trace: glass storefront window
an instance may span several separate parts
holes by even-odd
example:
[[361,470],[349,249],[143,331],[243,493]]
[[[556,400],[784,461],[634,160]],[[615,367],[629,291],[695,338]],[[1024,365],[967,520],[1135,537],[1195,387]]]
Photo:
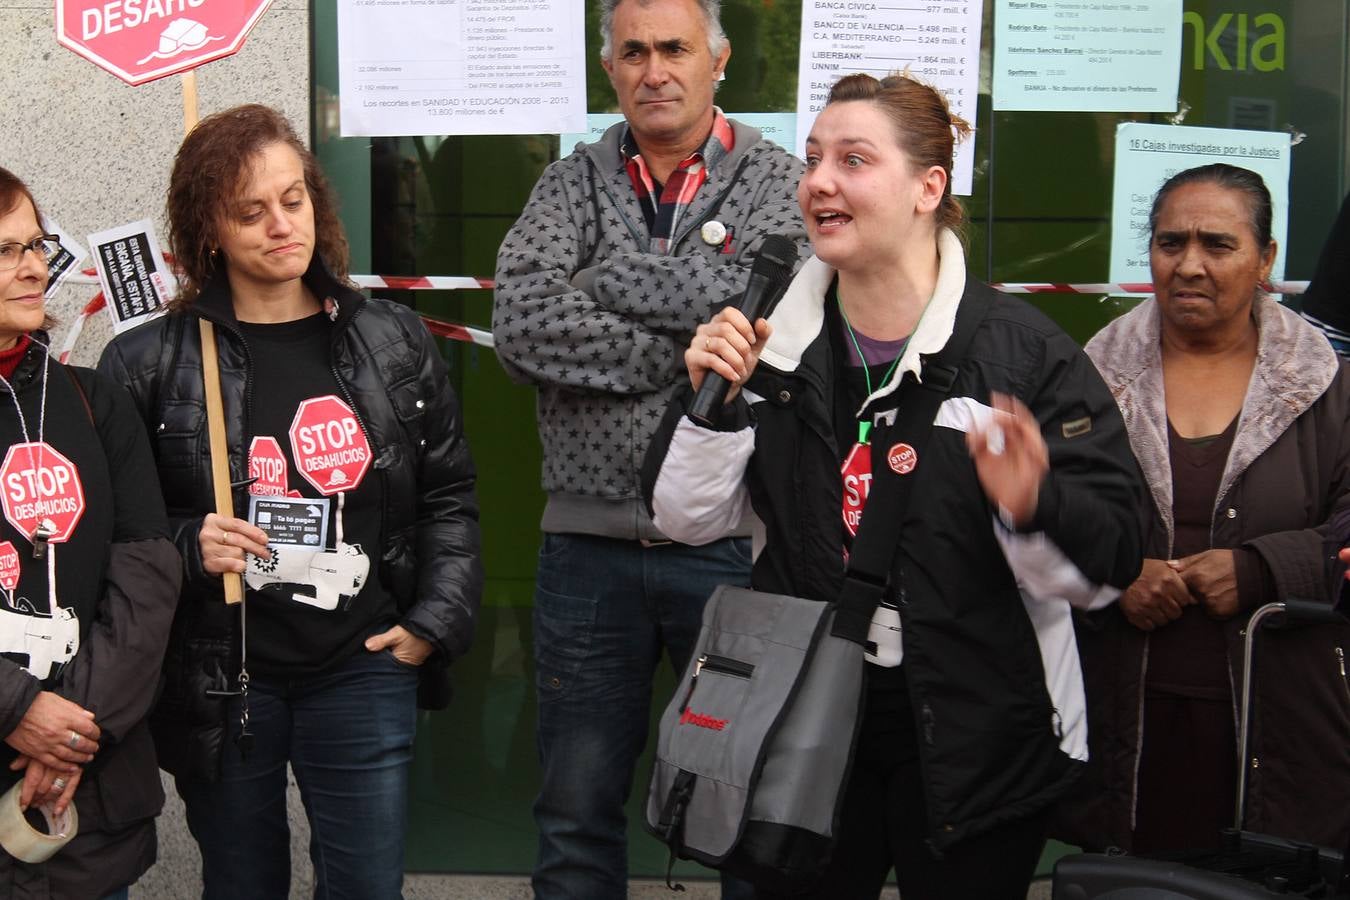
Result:
[[[424,717],[417,742],[408,864],[413,871],[524,873],[532,867],[536,836],[530,811],[536,784],[530,614],[542,499],[532,390],[508,382],[491,352],[468,344],[445,343],[455,387],[463,401],[466,431],[479,467],[487,587],[476,645],[453,670],[458,694],[448,712]],[[561,152],[557,136],[338,138],[335,0],[315,0],[312,19],[314,66],[313,132],[316,151],[339,191],[353,252],[353,271],[389,275],[493,275],[497,246],[517,216],[540,172]],[[1347,186],[1347,5],[1267,0],[1185,0],[1180,91],[1185,125],[1285,130],[1305,135],[1293,151],[1287,278],[1307,279]],[[1107,278],[1115,129],[1121,121],[1167,122],[1171,115],[990,112],[992,3],[986,0],[974,188],[967,202],[971,270],[991,281],[1103,282]],[[734,52],[717,101],[728,113],[793,111],[801,0],[724,0],[723,18]],[[489,328],[490,291],[389,293],[429,316]],[[1130,301],[1058,294],[1033,300],[1083,341]],[[633,875],[664,875],[665,849],[640,831],[640,810],[649,763],[642,762],[629,811]],[[597,13],[587,2],[588,105],[591,112],[618,112],[615,98],[598,60]],[[654,717],[674,682],[665,671],[658,680]]]

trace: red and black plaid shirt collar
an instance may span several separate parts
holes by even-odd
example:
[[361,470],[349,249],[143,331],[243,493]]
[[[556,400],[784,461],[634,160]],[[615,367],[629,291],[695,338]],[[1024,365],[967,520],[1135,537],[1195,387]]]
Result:
[[657,185],[639,151],[631,131],[626,129],[620,148],[634,189],[643,208],[650,234],[650,252],[662,254],[667,253],[681,217],[707,178],[707,171],[715,167],[734,148],[734,132],[722,111],[714,106],[714,119],[711,133],[702,146],[678,165],[663,186]]

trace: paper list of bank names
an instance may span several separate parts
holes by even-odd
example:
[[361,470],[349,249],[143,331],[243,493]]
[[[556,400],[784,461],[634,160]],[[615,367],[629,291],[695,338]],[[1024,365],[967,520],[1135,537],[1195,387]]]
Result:
[[1182,0],[998,0],[995,12],[993,107],[999,110],[1169,112],[1176,108],[1181,46]]
[[585,122],[584,9],[574,0],[338,0],[341,129],[343,135],[408,135],[556,133],[579,130]]
[[[975,126],[982,0],[935,2],[911,0],[802,0],[802,14],[797,107],[797,150],[801,153],[815,118],[824,105],[833,84],[844,75],[861,72],[880,78],[904,71],[945,93],[954,112]],[[954,193],[970,194],[974,139],[958,147],[953,176]]]

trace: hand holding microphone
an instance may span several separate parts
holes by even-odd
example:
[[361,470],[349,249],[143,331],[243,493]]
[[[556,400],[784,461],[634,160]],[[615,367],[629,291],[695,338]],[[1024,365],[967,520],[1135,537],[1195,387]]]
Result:
[[696,395],[689,414],[693,420],[710,427],[718,409],[736,395],[732,388],[747,379],[758,361],[760,351],[771,330],[766,322],[760,321],[770,314],[790,283],[797,256],[796,245],[786,237],[774,235],[766,239],[754,264],[747,286],[737,307],[728,307],[719,312],[709,323],[699,326],[689,348],[685,351],[685,361]]

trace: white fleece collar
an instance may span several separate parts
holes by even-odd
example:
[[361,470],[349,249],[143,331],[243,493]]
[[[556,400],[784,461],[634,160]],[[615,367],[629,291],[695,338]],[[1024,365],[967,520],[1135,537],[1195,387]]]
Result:
[[[1326,392],[1341,365],[1324,334],[1265,294],[1258,296],[1253,309],[1258,332],[1257,356],[1245,396],[1234,439],[1216,497],[1218,503],[1247,468]],[[1174,527],[1172,519],[1173,488],[1160,345],[1161,315],[1154,297],[1105,326],[1085,347],[1119,406],[1133,449],[1171,542]]]
[[[938,233],[939,272],[935,289],[903,354],[891,377],[863,402],[864,408],[875,399],[889,395],[897,389],[905,372],[911,372],[921,381],[922,356],[934,354],[943,348],[953,333],[956,313],[965,288],[966,272],[963,247],[951,229],[942,228]],[[792,372],[796,370],[806,349],[819,335],[824,323],[824,299],[836,271],[814,255],[800,269],[769,321],[774,330],[761,355],[761,361],[782,372]]]

